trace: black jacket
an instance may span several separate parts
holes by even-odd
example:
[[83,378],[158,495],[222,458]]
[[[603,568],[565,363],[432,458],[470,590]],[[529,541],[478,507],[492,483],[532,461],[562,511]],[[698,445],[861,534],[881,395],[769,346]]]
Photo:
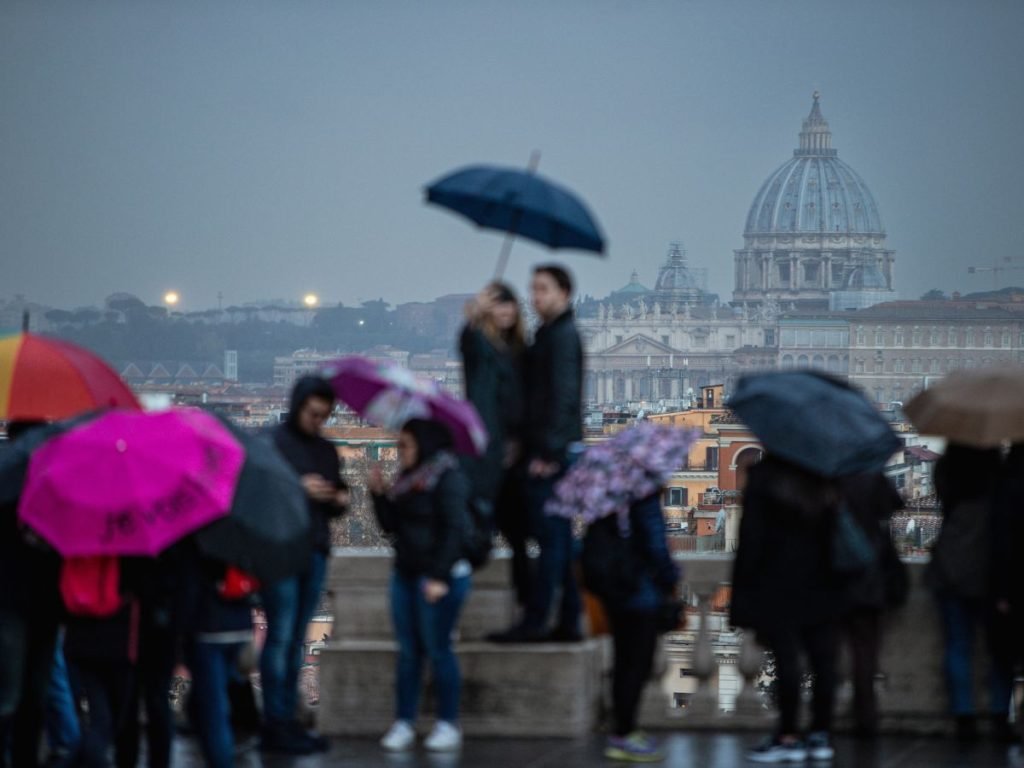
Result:
[[500,349],[480,330],[466,324],[460,336],[460,352],[462,356],[466,398],[474,405],[488,431],[489,441],[485,455],[467,462],[467,469],[471,479],[474,495],[491,500],[496,497],[500,484],[507,442],[520,439],[523,415],[521,362],[514,351]]
[[768,633],[780,627],[812,626],[838,618],[843,608],[843,585],[831,568],[831,540],[835,522],[838,492],[830,481],[809,474],[781,460],[768,457],[750,469],[744,495],[744,507],[733,571],[731,620],[734,625]]
[[545,461],[564,463],[569,444],[582,440],[582,395],[583,353],[581,341],[574,322],[573,310],[569,309],[556,319],[543,325],[537,330],[533,343],[527,350],[524,368],[525,417],[524,434],[527,459],[539,458]]
[[[307,435],[298,428],[297,416],[303,404],[313,393],[302,385],[305,380],[300,380],[293,391],[288,421],[278,426],[271,435],[278,450],[299,476],[316,473],[340,489],[348,487],[341,477],[342,464],[335,447],[324,437]],[[332,503],[320,503],[308,498],[307,503],[310,516],[312,542],[314,549],[327,553],[330,548],[329,520],[340,516],[347,510]]]
[[432,491],[413,491],[394,500],[382,495],[373,495],[375,513],[382,531],[391,536],[395,552],[395,568],[407,577],[424,577],[445,581],[449,580],[452,566],[464,557],[469,528],[469,488],[467,479],[460,469],[452,469],[444,473]]

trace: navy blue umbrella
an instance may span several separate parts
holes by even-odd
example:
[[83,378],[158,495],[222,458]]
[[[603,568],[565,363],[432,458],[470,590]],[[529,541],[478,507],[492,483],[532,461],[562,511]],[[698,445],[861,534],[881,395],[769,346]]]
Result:
[[426,201],[449,209],[468,218],[481,227],[503,231],[509,234],[499,260],[497,276],[503,275],[513,237],[521,236],[555,249],[572,248],[603,254],[605,242],[596,222],[584,204],[570,191],[538,175],[532,171],[491,166],[469,166],[447,175],[426,187]]
[[815,473],[829,477],[836,477],[882,469],[887,461],[902,443],[872,403],[858,390],[841,380],[821,373],[806,370],[754,374],[742,377],[727,405],[756,435],[767,451]]

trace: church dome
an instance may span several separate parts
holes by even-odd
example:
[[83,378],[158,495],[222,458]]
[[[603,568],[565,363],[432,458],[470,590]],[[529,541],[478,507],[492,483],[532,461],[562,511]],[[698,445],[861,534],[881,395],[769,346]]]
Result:
[[746,221],[745,235],[749,236],[799,233],[884,234],[884,230],[874,197],[861,177],[837,156],[837,150],[831,147],[831,131],[819,108],[819,95],[815,92],[810,115],[804,120],[800,138],[800,148],[794,151],[794,156],[768,177],[755,197]]

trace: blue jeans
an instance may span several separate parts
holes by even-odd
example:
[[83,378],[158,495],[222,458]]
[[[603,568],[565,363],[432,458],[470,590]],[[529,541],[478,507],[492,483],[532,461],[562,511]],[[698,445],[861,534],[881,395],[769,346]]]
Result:
[[392,618],[399,647],[396,676],[397,719],[413,722],[416,718],[422,681],[424,656],[430,660],[433,682],[438,696],[437,711],[439,720],[454,722],[458,721],[461,681],[458,661],[452,648],[451,637],[464,602],[471,588],[471,577],[467,575],[451,579],[449,592],[444,598],[432,604],[425,601],[422,590],[423,579],[405,576],[395,571],[392,576],[390,591]]
[[228,689],[229,681],[237,675],[238,656],[244,647],[245,643],[215,643],[192,640],[186,648],[187,661],[192,677],[190,696],[198,735],[206,763],[210,768],[232,768],[234,764],[234,740],[230,716],[230,707]]
[[[973,665],[974,639],[976,628],[980,625],[990,632],[992,619],[983,603],[943,594],[939,599],[945,638],[945,651],[944,664],[952,714],[957,715],[975,715]],[[992,653],[990,657],[990,674],[989,685],[991,713],[1006,716],[1009,711],[1012,687],[1012,665],[999,654]],[[995,638],[989,637],[990,650],[994,650],[993,642]]]
[[326,572],[326,555],[317,551],[312,557],[308,571],[303,575],[280,580],[264,586],[261,594],[267,622],[267,631],[260,662],[260,666],[265,718],[267,722],[286,722],[296,718],[298,676],[304,660],[304,649],[307,627],[318,605]]
[[526,614],[525,625],[528,630],[538,632],[548,629],[552,607],[559,595],[559,612],[555,627],[558,632],[571,635],[579,635],[582,603],[574,571],[574,541],[571,521],[567,518],[547,515],[544,511],[545,502],[552,496],[555,484],[561,476],[549,478],[528,478],[526,491],[530,533],[538,542],[540,549],[538,571]]
[[47,740],[50,750],[55,754],[67,759],[78,749],[81,739],[81,730],[77,714],[75,701],[63,652],[63,635],[58,638],[46,696],[45,728]]

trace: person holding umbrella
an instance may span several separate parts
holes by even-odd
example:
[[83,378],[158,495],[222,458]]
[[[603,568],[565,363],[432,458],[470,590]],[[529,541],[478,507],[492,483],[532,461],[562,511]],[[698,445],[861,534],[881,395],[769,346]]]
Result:
[[306,732],[297,721],[298,678],[302,663],[307,626],[319,604],[330,546],[329,521],[343,515],[348,503],[348,489],[341,477],[341,463],[335,447],[321,435],[321,429],[333,410],[335,398],[331,385],[321,376],[307,376],[298,380],[293,388],[287,421],[274,430],[272,437],[277,448],[301,479],[306,492],[311,528],[311,546],[307,572],[264,584],[261,595],[267,621],[267,633],[260,663],[264,700],[264,728],[260,747],[266,751],[293,754],[305,754],[328,749],[327,740]]
[[[767,453],[761,462],[750,469],[744,493],[744,507],[733,573],[732,624],[749,629],[774,653],[780,718],[776,734],[748,753],[749,760],[768,763],[831,759],[834,754],[830,734],[834,709],[838,621],[842,613],[847,579],[867,567],[873,555],[872,545],[844,506],[840,478],[882,469],[901,442],[862,393],[838,378],[812,371],[791,371],[743,376],[727,404],[761,441]],[[811,730],[804,741],[798,726],[802,654],[807,655],[814,678]]]
[[460,335],[460,351],[463,362],[466,399],[473,404],[480,415],[489,438],[484,456],[463,459],[471,484],[475,503],[487,510],[487,516],[496,523],[513,546],[513,579],[519,603],[524,605],[527,588],[526,558],[522,508],[522,472],[518,466],[521,450],[522,394],[521,366],[525,344],[522,318],[518,301],[512,289],[503,283],[490,283],[466,306],[467,321]]
[[[582,386],[583,352],[571,305],[573,283],[569,273],[560,265],[549,264],[535,267],[531,283],[531,302],[542,322],[527,352],[524,365],[525,420],[524,425],[524,458],[527,474],[527,519],[529,535],[540,544],[539,573],[531,586],[526,613],[522,622],[508,630],[489,636],[496,642],[551,641],[575,642],[581,638],[580,621],[581,599],[573,571],[573,542],[571,522],[563,517],[545,515],[544,508],[557,482],[569,466],[582,440]],[[557,622],[550,628],[551,608],[559,594],[560,600]]]
[[395,555],[390,594],[392,616],[399,647],[396,676],[396,720],[380,742],[384,749],[398,753],[413,747],[424,657],[429,660],[437,696],[437,722],[424,743],[429,751],[455,751],[462,745],[462,734],[459,727],[460,669],[450,641],[471,584],[471,567],[464,554],[470,528],[469,485],[452,450],[452,435],[445,426],[433,420],[411,419],[401,429],[397,443],[400,474],[388,488],[379,466],[375,466],[368,481],[380,529],[392,537]]

